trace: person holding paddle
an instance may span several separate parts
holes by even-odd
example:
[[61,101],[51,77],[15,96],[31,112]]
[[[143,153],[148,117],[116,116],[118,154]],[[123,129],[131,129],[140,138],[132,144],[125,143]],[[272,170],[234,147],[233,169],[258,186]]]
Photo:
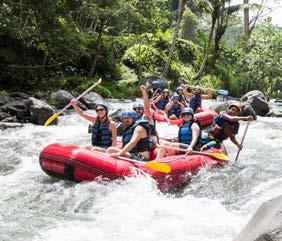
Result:
[[151,147],[150,134],[150,129],[149,125],[148,120],[136,121],[137,115],[134,110],[126,110],[122,112],[122,121],[126,128],[123,135],[122,140],[122,149],[115,147],[111,147],[107,149],[106,153],[110,154],[113,157],[119,157],[123,156],[129,158],[139,161],[145,162],[149,160]]
[[185,108],[184,108],[181,114],[182,118],[183,118],[183,122],[179,129],[178,133],[178,137],[175,141],[179,142],[177,143],[166,142],[162,144],[164,145],[158,147],[158,150],[156,160],[160,159],[161,158],[167,154],[168,155],[174,155],[183,153],[183,151],[178,151],[175,149],[179,148],[185,150],[188,154],[193,152],[193,150],[199,150],[200,148],[201,134],[201,128],[199,122],[194,119],[194,113],[192,109],[187,107]]
[[107,147],[116,146],[117,136],[117,129],[115,123],[109,119],[108,112],[108,108],[105,104],[101,103],[97,104],[95,108],[96,112],[96,116],[85,113],[84,111],[79,108],[75,99],[74,99],[70,102],[73,107],[76,113],[78,113],[80,116],[89,121],[93,124],[92,135],[92,146],[88,146],[87,148],[93,150],[95,150],[105,152]]
[[235,101],[231,102],[226,113],[226,111],[221,111],[217,117],[215,118],[214,125],[211,130],[207,131],[209,133],[203,132],[202,138],[202,142],[206,142],[206,144],[201,147],[201,151],[207,150],[208,149],[214,147],[218,148],[223,141],[229,138],[240,150],[242,149],[242,145],[238,142],[235,136],[238,132],[240,124],[239,123],[240,120],[247,121],[251,121],[253,120],[253,116],[249,116],[245,117],[241,116],[237,116],[240,114],[241,110],[241,106],[239,102]]

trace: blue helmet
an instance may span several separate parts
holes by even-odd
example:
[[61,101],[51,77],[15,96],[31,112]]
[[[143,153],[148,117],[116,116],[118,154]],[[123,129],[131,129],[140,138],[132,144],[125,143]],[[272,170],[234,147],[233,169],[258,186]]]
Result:
[[141,103],[137,103],[133,105],[133,109],[138,108],[144,109],[144,105]]
[[136,119],[137,117],[137,115],[135,111],[133,110],[126,110],[122,111],[122,115],[121,113],[122,119],[125,118],[132,118]]
[[185,114],[194,115],[194,112],[192,108],[189,108],[187,107],[183,109],[181,115]]
[[174,99],[178,99],[179,101],[179,95],[175,93],[175,94],[172,95],[172,101]]

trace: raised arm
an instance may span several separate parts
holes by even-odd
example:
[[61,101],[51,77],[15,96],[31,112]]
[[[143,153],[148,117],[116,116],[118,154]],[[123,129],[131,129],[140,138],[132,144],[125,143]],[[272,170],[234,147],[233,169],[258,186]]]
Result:
[[93,123],[96,121],[96,117],[93,115],[88,114],[83,111],[83,110],[79,108],[75,99],[72,99],[74,100],[70,100],[72,101],[70,102],[74,109],[77,114],[78,114],[85,119]]
[[148,121],[152,120],[152,114],[150,110],[150,108],[151,104],[147,94],[147,87],[145,85],[141,85],[140,88],[142,95],[142,97],[144,105],[144,113]]

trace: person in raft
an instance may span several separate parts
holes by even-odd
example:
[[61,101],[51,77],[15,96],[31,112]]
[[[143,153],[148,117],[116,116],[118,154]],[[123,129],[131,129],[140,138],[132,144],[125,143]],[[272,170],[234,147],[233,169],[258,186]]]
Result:
[[92,146],[88,146],[85,148],[89,149],[94,150],[105,152],[107,148],[112,146],[112,147],[116,146],[117,138],[117,129],[115,123],[109,119],[108,112],[108,108],[105,104],[101,103],[97,104],[95,108],[96,114],[96,116],[85,113],[84,111],[79,108],[77,104],[75,99],[74,99],[70,101],[76,113],[78,113],[80,116],[89,121],[93,124],[92,135]]
[[179,96],[178,94],[174,94],[171,99],[171,102],[168,103],[165,108],[165,113],[168,119],[172,120],[174,119],[178,119],[181,115],[182,110],[184,107],[179,101]]
[[159,111],[160,110],[165,110],[165,106],[170,102],[170,93],[168,89],[164,89],[162,92],[162,95],[159,95],[157,98],[153,99],[153,103]]
[[186,88],[184,89],[184,93],[186,97],[190,99],[189,106],[189,107],[193,109],[194,113],[201,112],[202,103],[202,99],[210,99],[212,96],[212,90],[208,88],[207,91],[207,95],[202,95],[202,91],[200,86],[196,85],[194,89],[194,93],[188,93]]
[[136,109],[139,107],[134,105],[133,108],[136,111],[137,115],[137,121],[143,120],[147,120],[149,124],[150,130],[150,138],[152,142],[151,145],[151,149],[153,149],[155,148],[157,143],[158,143],[158,134],[156,130],[155,121],[153,117],[153,115],[150,109],[151,105],[147,92],[147,88],[145,85],[141,85],[140,88],[142,95],[143,103],[144,103],[143,107],[143,111],[141,119],[138,115],[139,114],[138,111],[140,110]]
[[122,113],[122,121],[126,128],[122,137],[122,149],[115,147],[110,147],[106,150],[106,154],[107,153],[114,157],[126,156],[125,157],[144,162],[149,160],[150,152],[150,130],[149,125],[147,120],[136,121],[137,115],[134,110],[124,110]]
[[[156,159],[157,160],[167,155],[167,156],[185,153],[190,153],[194,150],[200,150],[201,134],[201,127],[198,121],[194,119],[194,113],[192,109],[187,107],[183,109],[181,116],[182,116],[183,122],[179,129],[178,134],[178,138],[172,141],[177,141],[173,143],[169,142],[164,142],[163,145],[158,147]],[[187,151],[186,152],[174,150],[169,147],[173,147],[180,148]],[[168,147],[163,147],[163,146],[167,146]]]
[[219,148],[221,143],[225,140],[229,138],[239,149],[242,149],[242,145],[237,141],[235,135],[238,134],[239,126],[239,121],[243,120],[244,121],[252,121],[254,117],[250,115],[246,117],[238,116],[239,115],[241,111],[241,107],[240,103],[236,101],[237,102],[231,102],[226,113],[226,111],[221,111],[216,118],[215,118],[213,127],[207,132],[203,132],[202,137],[202,143],[207,143],[201,147],[201,151],[203,151],[213,147],[218,148]]
[[179,101],[184,107],[188,107],[188,103],[185,96],[183,87],[181,86],[179,86],[178,88],[177,86],[176,93],[177,94],[179,95]]

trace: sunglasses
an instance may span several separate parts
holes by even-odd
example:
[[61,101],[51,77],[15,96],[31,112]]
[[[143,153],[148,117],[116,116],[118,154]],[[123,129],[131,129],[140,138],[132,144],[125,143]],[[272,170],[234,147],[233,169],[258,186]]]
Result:
[[144,110],[141,108],[133,108],[133,110],[136,110],[134,111],[139,110]]
[[181,115],[183,116],[192,116],[192,114],[185,113],[183,114]]
[[105,111],[105,109],[96,109],[96,112],[100,112]]

